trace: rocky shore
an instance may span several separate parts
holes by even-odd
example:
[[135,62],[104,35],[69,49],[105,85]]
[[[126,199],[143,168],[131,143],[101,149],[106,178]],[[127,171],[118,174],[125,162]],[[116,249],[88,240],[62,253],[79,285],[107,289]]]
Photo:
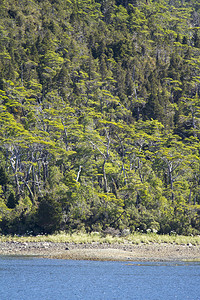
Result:
[[196,246],[191,244],[183,245],[169,244],[165,243],[159,244],[154,243],[148,244],[139,244],[137,245],[128,243],[126,244],[106,244],[108,243],[101,244],[97,242],[89,244],[62,243],[42,242],[19,242],[11,241],[9,242],[0,242],[0,255],[21,256],[33,256],[49,258],[84,260],[100,260],[123,261],[160,261],[183,260],[200,260],[200,246]]

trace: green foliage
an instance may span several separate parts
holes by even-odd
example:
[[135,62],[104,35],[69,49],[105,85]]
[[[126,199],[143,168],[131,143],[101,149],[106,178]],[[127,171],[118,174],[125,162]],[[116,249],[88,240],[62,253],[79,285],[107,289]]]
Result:
[[51,233],[60,228],[60,226],[62,218],[62,213],[61,206],[56,201],[52,199],[50,195],[47,195],[39,199],[39,202],[37,216],[37,225],[39,226],[39,230],[43,233]]
[[9,178],[8,180],[8,176],[5,171],[5,170],[1,165],[0,170],[0,185],[5,186],[8,182]]
[[86,0],[82,1],[24,1],[3,0],[0,4],[0,158],[0,228],[4,233],[41,232],[53,232],[57,230],[105,230],[109,227],[120,231],[129,227],[133,232],[137,228],[147,232],[155,230],[161,233],[169,233],[173,230],[181,234],[199,234],[200,226],[198,222],[200,198],[199,174],[200,104],[199,74],[200,66],[200,32],[199,19],[200,9],[198,1],[172,1],[167,0],[151,1]]
[[15,196],[14,192],[11,192],[7,200],[7,204],[6,204],[8,208],[13,209],[15,208],[18,202]]

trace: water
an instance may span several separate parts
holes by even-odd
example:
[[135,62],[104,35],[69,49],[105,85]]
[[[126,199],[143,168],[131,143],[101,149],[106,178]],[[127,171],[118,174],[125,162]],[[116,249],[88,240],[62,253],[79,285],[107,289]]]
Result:
[[67,299],[72,300],[76,299],[87,300],[112,300],[116,299],[123,300],[146,300],[150,299],[157,300],[170,300],[178,299],[183,300],[187,299],[192,300],[200,300],[200,262],[195,262],[188,263],[180,262],[155,262],[140,262],[110,262],[61,260],[34,258],[0,257],[0,300],[58,300]]

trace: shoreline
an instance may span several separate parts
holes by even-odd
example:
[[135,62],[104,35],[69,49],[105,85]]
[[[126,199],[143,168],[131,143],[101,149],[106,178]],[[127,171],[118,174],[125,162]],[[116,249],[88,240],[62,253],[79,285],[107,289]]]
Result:
[[158,243],[142,244],[144,243],[134,244],[127,243],[119,244],[99,243],[97,242],[81,244],[70,243],[38,242],[22,242],[10,241],[8,242],[0,242],[0,255],[2,256],[37,257],[53,259],[88,260],[111,261],[200,261],[200,246],[191,244],[185,245],[180,245],[163,243],[159,244]]

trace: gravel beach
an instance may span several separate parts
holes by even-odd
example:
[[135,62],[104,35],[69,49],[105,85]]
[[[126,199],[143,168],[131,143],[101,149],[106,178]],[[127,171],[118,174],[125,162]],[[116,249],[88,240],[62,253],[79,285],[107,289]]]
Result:
[[154,243],[148,244],[138,244],[138,245],[126,243],[127,244],[106,244],[108,243],[101,244],[97,242],[89,244],[62,243],[42,242],[18,242],[12,241],[10,242],[0,242],[0,255],[21,256],[35,256],[39,257],[63,259],[84,260],[131,261],[156,261],[187,260],[200,260],[200,245],[196,246],[191,244],[185,245],[168,244],[166,243],[158,244]]

